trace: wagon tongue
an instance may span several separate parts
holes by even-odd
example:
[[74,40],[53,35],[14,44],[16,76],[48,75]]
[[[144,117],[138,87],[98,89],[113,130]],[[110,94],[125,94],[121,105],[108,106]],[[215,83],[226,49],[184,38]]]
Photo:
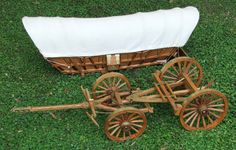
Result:
[[29,107],[19,107],[17,108],[15,107],[10,110],[13,112],[30,112],[31,108],[32,110],[31,106],[27,106]]

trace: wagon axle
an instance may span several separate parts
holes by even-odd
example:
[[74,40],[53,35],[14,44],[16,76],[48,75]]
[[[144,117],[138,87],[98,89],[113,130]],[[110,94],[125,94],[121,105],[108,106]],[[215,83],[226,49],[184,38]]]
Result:
[[227,98],[219,91],[207,88],[211,85],[211,83],[206,86],[200,86],[202,79],[202,69],[195,59],[187,57],[179,57],[168,62],[161,70],[157,70],[153,75],[155,80],[153,87],[145,90],[138,89],[134,91],[131,91],[131,87],[127,78],[122,74],[113,72],[105,74],[98,78],[94,84],[92,90],[92,94],[81,86],[82,91],[86,101],[82,103],[65,105],[33,107],[13,108],[12,111],[16,112],[29,111],[31,112],[70,109],[90,109],[91,113],[85,112],[95,125],[99,126],[96,120],[97,110],[101,110],[109,113],[110,115],[106,119],[104,127],[105,133],[109,139],[116,141],[123,141],[139,137],[144,131],[147,125],[147,120],[145,114],[148,112],[153,113],[153,107],[151,107],[151,103],[170,103],[174,111],[175,115],[179,116],[181,123],[186,130],[204,130],[213,128],[221,122],[227,113],[228,105]]

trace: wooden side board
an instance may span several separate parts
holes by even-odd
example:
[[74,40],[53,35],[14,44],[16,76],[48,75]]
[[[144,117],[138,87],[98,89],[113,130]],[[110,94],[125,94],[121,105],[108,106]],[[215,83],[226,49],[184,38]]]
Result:
[[164,49],[149,50],[132,53],[117,54],[111,55],[94,56],[88,57],[63,57],[51,58],[47,58],[47,61],[55,68],[61,72],[67,74],[81,74],[82,76],[86,73],[93,72],[98,72],[105,73],[109,71],[119,70],[126,69],[141,67],[146,66],[160,64],[164,64],[169,61],[169,60],[179,56],[186,56],[186,54],[183,49],[179,48],[162,48]]

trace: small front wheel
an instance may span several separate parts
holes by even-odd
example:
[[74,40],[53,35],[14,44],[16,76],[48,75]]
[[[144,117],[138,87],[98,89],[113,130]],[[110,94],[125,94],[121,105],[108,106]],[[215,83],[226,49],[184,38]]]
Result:
[[105,127],[104,129],[106,134],[108,138],[114,141],[120,142],[125,141],[130,139],[134,139],[140,136],[144,131],[147,125],[147,120],[144,113],[141,111],[135,108],[129,107],[125,107],[127,108],[121,108],[115,111],[111,114],[108,117],[105,122]]
[[[131,87],[130,83],[126,77],[122,74],[114,72],[109,72],[99,77],[94,84],[92,91],[93,91],[93,98],[96,100],[110,95],[111,96],[115,94],[117,91],[121,97],[125,97],[131,94]],[[112,106],[117,105],[117,102],[113,100],[111,99],[104,102],[103,105]]]
[[210,129],[215,127],[223,120],[226,115],[228,107],[228,102],[226,96],[220,92],[216,90],[210,89],[205,89],[196,92],[190,96],[188,100],[184,102],[183,107],[180,114],[180,121],[184,128],[188,130],[205,130]]

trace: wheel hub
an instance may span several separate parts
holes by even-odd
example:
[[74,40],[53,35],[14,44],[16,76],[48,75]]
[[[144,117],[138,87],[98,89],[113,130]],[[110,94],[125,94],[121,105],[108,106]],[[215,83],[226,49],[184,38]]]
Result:
[[200,114],[204,116],[207,116],[209,113],[209,111],[206,105],[201,105],[198,110],[199,110]]
[[116,92],[117,91],[117,87],[111,87],[105,92],[110,95],[111,95],[111,94]]
[[121,125],[122,130],[126,132],[129,131],[130,131],[130,126],[129,128],[130,124],[128,121],[124,121]]

